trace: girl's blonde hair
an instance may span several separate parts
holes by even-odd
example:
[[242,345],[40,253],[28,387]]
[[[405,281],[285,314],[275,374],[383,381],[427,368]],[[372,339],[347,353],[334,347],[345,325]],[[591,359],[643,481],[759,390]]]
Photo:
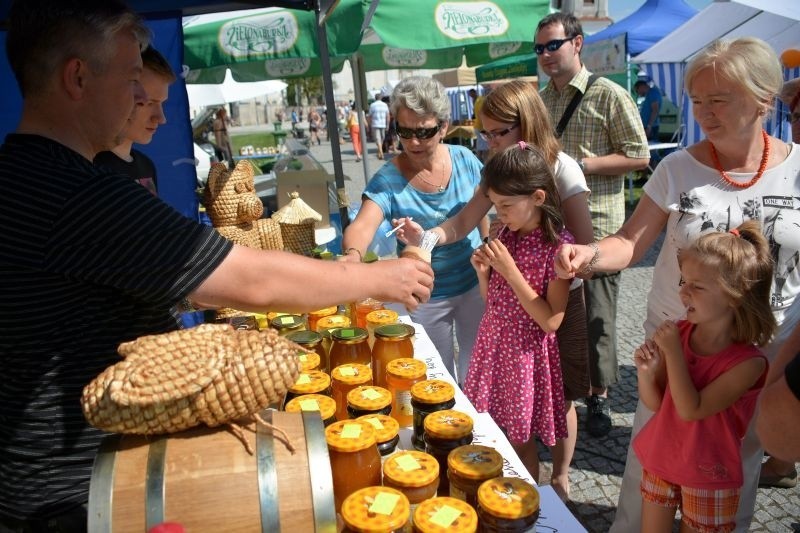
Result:
[[773,262],[766,237],[761,233],[761,224],[754,220],[748,220],[730,232],[705,234],[680,253],[679,262],[690,257],[701,264],[714,269],[719,275],[719,284],[733,304],[735,329],[733,337],[735,342],[763,346],[769,342],[778,327],[770,305],[770,295],[773,272]]
[[540,207],[542,214],[541,226],[547,240],[556,245],[559,241],[559,233],[564,227],[559,196],[556,188],[551,165],[547,162],[541,150],[534,146],[520,141],[490,158],[482,170],[482,187],[504,196],[528,196],[541,189],[545,194],[545,201]]

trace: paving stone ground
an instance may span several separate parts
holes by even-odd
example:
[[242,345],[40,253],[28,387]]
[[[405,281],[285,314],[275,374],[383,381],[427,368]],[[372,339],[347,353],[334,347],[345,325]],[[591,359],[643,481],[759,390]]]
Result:
[[[569,507],[586,529],[592,533],[605,533],[613,520],[630,437],[633,417],[637,401],[636,372],[632,360],[633,351],[643,340],[642,324],[646,306],[646,297],[650,287],[653,267],[659,249],[656,245],[639,264],[624,271],[622,275],[618,313],[618,355],[621,367],[619,383],[610,390],[613,429],[605,438],[593,438],[582,430],[587,409],[578,401],[579,425],[579,436],[571,473],[571,499]],[[790,490],[780,489],[759,489],[754,519],[750,530],[756,532],[800,532],[800,486]],[[352,146],[349,142],[341,147],[344,173],[348,178],[346,188],[351,201],[358,201],[365,185],[363,169],[360,163],[356,163]],[[312,147],[312,154],[332,175],[333,169],[330,144],[324,141],[321,146]],[[544,447],[540,455],[542,462],[542,483],[547,483],[550,465],[548,453]],[[374,144],[370,144],[368,159],[371,174],[384,162],[377,160]]]

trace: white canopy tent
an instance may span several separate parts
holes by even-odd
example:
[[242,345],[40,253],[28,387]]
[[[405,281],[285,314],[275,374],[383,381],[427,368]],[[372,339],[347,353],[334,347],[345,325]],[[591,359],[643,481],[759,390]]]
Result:
[[[765,40],[779,54],[788,48],[800,48],[800,0],[715,0],[714,2],[650,48],[636,57],[631,61],[641,64],[655,83],[675,102],[680,103],[682,122],[685,127],[684,145],[689,145],[701,139],[702,133],[690,114],[688,97],[683,90],[683,74],[685,66],[691,58],[713,41],[720,38],[736,38],[746,36],[753,36]],[[778,112],[767,124],[767,131],[785,140],[790,140],[790,125],[782,119],[782,105],[778,105]],[[800,69],[785,69],[785,80],[800,75]]]
[[270,80],[254,82],[238,82],[233,79],[231,71],[227,70],[224,82],[220,84],[186,84],[190,107],[204,107],[224,104],[241,101],[281,92],[287,87],[286,83],[279,80]]

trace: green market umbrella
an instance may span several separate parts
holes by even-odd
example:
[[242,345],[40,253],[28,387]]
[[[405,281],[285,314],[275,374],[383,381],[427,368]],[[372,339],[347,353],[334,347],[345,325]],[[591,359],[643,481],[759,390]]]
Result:
[[485,64],[476,68],[476,78],[479,83],[503,79],[531,76],[536,76],[538,71],[537,60],[537,55],[533,52],[530,53],[507,57]]

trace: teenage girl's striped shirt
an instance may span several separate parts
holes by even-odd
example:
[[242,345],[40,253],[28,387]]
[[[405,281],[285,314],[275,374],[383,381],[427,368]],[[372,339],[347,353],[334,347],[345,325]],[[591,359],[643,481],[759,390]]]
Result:
[[199,285],[222,261],[233,246],[212,229],[190,221],[125,176],[110,174],[66,147],[37,135],[9,135],[0,150],[0,197],[5,205],[0,210],[0,375],[4,379],[0,391],[0,514],[21,519],[32,516],[45,517],[87,500],[92,461],[103,434],[86,424],[78,401],[83,387],[106,367],[118,361],[117,345],[142,335],[169,331],[180,327],[173,306]]

